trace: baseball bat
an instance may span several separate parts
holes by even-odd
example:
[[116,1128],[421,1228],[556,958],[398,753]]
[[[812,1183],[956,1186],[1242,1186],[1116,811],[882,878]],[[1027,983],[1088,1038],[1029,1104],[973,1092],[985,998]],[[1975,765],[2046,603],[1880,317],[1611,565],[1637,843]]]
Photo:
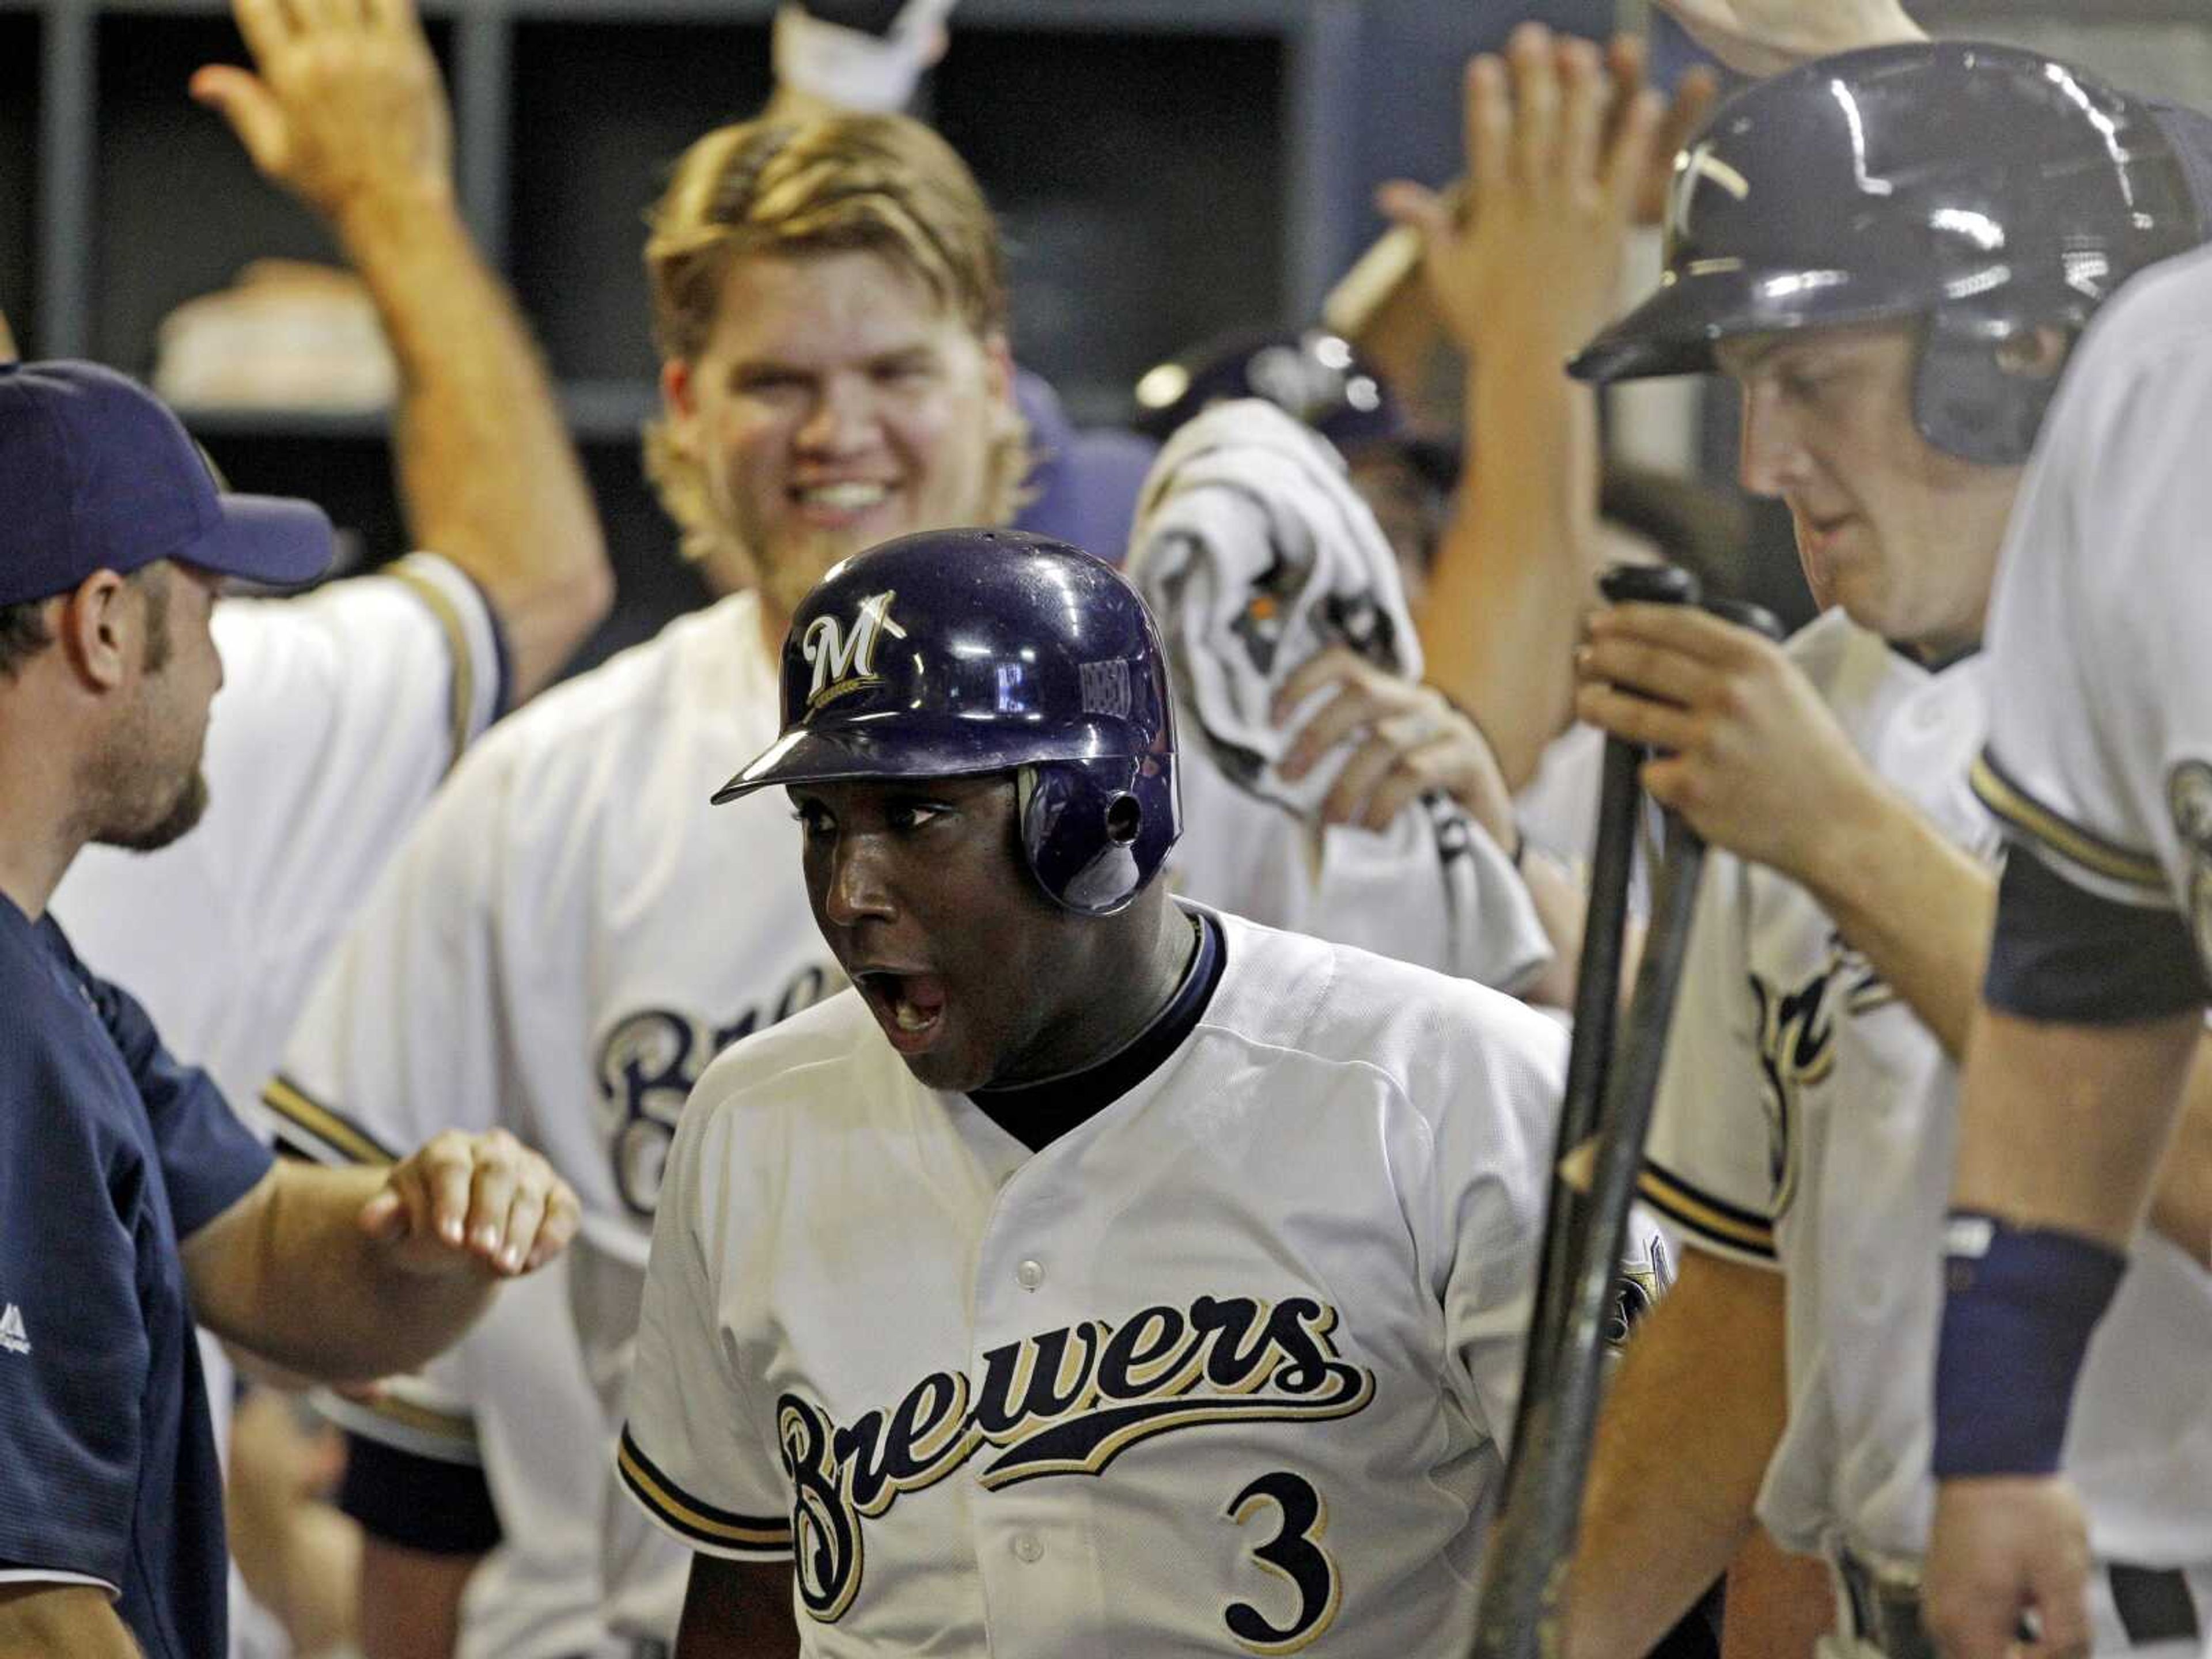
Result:
[[[1555,1173],[1528,1358],[1500,1511],[1489,1540],[1473,1653],[1476,1659],[1551,1659],[1563,1650],[1566,1576],[1576,1541],[1602,1380],[1603,1337],[1697,899],[1705,848],[1693,830],[1669,813],[1653,892],[1649,928],[1616,1062],[1589,1061],[1601,1079],[1602,1106],[1586,1194],[1575,1194]],[[1711,607],[1730,621],[1778,634],[1771,617],[1757,607],[1722,602]],[[1583,1139],[1566,1143],[1567,1117],[1563,1112],[1561,1158]],[[1609,951],[1617,986],[1618,940]],[[1547,1289],[1555,1296],[1553,1309],[1540,1305]],[[1592,906],[1596,906],[1598,871],[1593,870]],[[1577,979],[1577,1015],[1585,986]]]
[[[1532,1401],[1550,1393],[1553,1368],[1561,1356],[1560,1328],[1571,1302],[1568,1286],[1571,1242],[1583,1215],[1583,1196],[1558,1173],[1569,1154],[1595,1133],[1605,1092],[1620,1000],[1624,940],[1642,794],[1637,775],[1644,756],[1639,747],[1608,736],[1605,744],[1582,951],[1572,1004],[1573,1026],[1533,1310],[1513,1444],[1521,1445]],[[1696,603],[1698,590],[1693,575],[1675,567],[1619,565],[1601,577],[1600,590],[1610,602]]]

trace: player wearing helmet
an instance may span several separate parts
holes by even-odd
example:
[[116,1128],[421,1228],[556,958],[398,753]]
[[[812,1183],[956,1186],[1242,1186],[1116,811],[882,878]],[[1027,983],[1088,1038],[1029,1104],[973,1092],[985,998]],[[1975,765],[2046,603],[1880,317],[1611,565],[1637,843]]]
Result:
[[[1828,613],[1778,650],[1714,618],[1626,605],[1597,619],[1580,660],[1583,716],[1669,753],[1645,766],[1647,786],[1715,845],[1656,1108],[1644,1192],[1692,1243],[1676,1290],[1632,1345],[1603,1419],[1575,1574],[1572,1653],[1630,1655],[1708,1577],[1756,1514],[1786,1548],[1826,1559],[1842,1591],[1827,1653],[1898,1658],[1928,1651],[1917,1589],[1935,1486],[1929,1455],[1948,1152],[1955,1130],[1957,1071],[1994,901],[1996,833],[1964,786],[1987,721],[1979,639],[2012,496],[2077,331],[2131,274],[2203,234],[2176,147],[2197,142],[2186,123],[2040,56],[2002,47],[1917,42],[1844,54],[1778,76],[1723,106],[1679,161],[1662,289],[1586,350],[1577,368],[1594,379],[1721,369],[1742,388],[1744,483],[1790,505],[1808,578]],[[2197,1264],[2161,1243],[2150,1246],[2093,1349],[2068,1467],[2091,1496],[2099,1552],[2081,1651],[2193,1653],[2212,1560],[2212,1413],[2195,1378],[2212,1325],[2212,1288]]]
[[1262,927],[1172,896],[1158,873],[1176,833],[1176,756],[1164,664],[1142,602],[1107,566],[1060,543],[963,530],[901,539],[842,562],[798,610],[782,653],[782,732],[718,798],[782,790],[802,824],[805,885],[820,930],[854,988],[729,1049],[700,1081],[668,1159],[620,1456],[624,1481],[647,1513],[696,1551],[680,1655],[899,1651],[922,1641],[959,1653],[1292,1651],[1323,1637],[1346,1654],[1436,1653],[1463,1630],[1518,1366],[1563,1039],[1542,1016],[1468,982]]
[[[447,1420],[473,1399],[474,1447],[423,1441],[422,1412],[408,1413],[410,1444],[443,1455],[458,1489],[425,1504],[419,1458],[371,1493],[378,1451],[357,1460],[352,1496],[389,1530],[452,1522],[436,1547],[479,1553],[507,1528],[558,1595],[509,1599],[535,1613],[532,1629],[472,1628],[464,1654],[555,1659],[605,1643],[608,1626],[648,1641],[672,1637],[688,1563],[626,1504],[615,1504],[604,1595],[598,1568],[611,1410],[627,1366],[648,1235],[678,1110],[712,1057],[738,1037],[795,1014],[840,988],[843,971],[811,923],[790,859],[800,833],[773,796],[710,811],[706,795],[735,755],[763,750],[778,732],[776,654],[794,610],[829,567],[881,538],[1006,515],[1025,463],[1008,397],[1002,264],[995,225],[971,176],[940,138],[902,117],[738,124],[702,137],[676,167],[647,246],[667,404],[651,462],[672,513],[730,595],[524,710],[465,761],[393,862],[311,1000],[269,1101],[301,1150],[355,1160],[407,1136],[415,1110],[514,1128],[572,1175],[590,1220],[569,1267],[569,1304],[539,1310],[551,1358],[493,1389],[472,1376],[440,1375],[422,1398]],[[1317,886],[1304,825],[1224,784],[1182,854],[1196,898],[1237,906],[1327,892],[1342,849],[1323,843]],[[1445,934],[1446,853],[1431,836],[1425,864],[1401,872],[1413,916],[1400,935]],[[1468,919],[1457,936],[1542,952],[1541,931],[1528,908]],[[1486,839],[1471,851],[1518,893],[1503,854]],[[823,658],[851,659],[862,646],[850,618]],[[895,605],[871,659],[896,643]]]

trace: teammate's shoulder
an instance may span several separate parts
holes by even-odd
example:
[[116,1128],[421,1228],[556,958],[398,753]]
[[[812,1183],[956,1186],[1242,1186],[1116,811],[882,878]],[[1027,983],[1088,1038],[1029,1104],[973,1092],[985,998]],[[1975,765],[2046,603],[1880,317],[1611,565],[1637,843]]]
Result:
[[615,755],[659,737],[689,710],[711,706],[712,696],[696,684],[704,666],[732,653],[720,648],[730,641],[750,647],[755,633],[756,598],[745,592],[676,618],[649,639],[627,647],[592,669],[553,686],[496,725],[462,762],[464,769],[547,777],[596,770]]
[[2132,276],[2110,303],[2100,308],[2087,335],[2101,356],[2145,351],[2164,360],[2176,349],[2201,351],[2212,344],[2212,245],[2197,248],[2148,267]]
[[833,1106],[855,1091],[838,1089],[817,1097],[814,1088],[824,1073],[850,1073],[856,1082],[860,1073],[897,1064],[860,996],[849,987],[784,1019],[748,1035],[718,1054],[699,1077],[689,1110],[716,1113],[757,1110],[803,1097]]
[[1412,1088],[1415,1074],[1440,1063],[1449,1067],[1486,1054],[1509,1068],[1520,1059],[1547,1066],[1564,1058],[1565,1037],[1557,1023],[1516,999],[1478,983],[1346,945],[1271,928],[1245,919],[1222,914],[1228,968],[1206,1023],[1267,1048],[1297,1053],[1322,1064],[1364,1064],[1378,1067],[1402,1088]]
[[[2166,396],[2212,397],[2212,246],[2166,259],[2136,274],[2094,315],[2067,363],[2050,423],[2076,434],[2068,445],[2045,444],[2044,447],[2079,450],[2085,425],[2092,433],[2127,417],[2139,389],[2154,389]],[[2105,458],[2082,456],[2093,465]]]

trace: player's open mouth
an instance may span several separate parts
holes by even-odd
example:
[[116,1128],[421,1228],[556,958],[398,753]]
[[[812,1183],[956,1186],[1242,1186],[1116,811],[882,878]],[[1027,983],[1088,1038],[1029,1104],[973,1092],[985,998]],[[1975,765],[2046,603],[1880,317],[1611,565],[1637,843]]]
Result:
[[904,1055],[921,1053],[933,1045],[942,1025],[946,1001],[945,981],[931,973],[863,969],[853,977],[894,1048]]

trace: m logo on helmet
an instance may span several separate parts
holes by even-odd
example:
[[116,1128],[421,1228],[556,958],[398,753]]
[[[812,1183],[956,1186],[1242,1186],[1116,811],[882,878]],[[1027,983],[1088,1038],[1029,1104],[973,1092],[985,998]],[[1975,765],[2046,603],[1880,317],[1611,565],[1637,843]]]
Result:
[[813,670],[806,709],[810,714],[827,702],[877,681],[872,660],[880,639],[885,634],[898,640],[907,638],[906,632],[890,614],[890,607],[896,592],[888,590],[864,599],[848,635],[841,627],[837,617],[823,615],[809,624],[802,641],[802,653]]

